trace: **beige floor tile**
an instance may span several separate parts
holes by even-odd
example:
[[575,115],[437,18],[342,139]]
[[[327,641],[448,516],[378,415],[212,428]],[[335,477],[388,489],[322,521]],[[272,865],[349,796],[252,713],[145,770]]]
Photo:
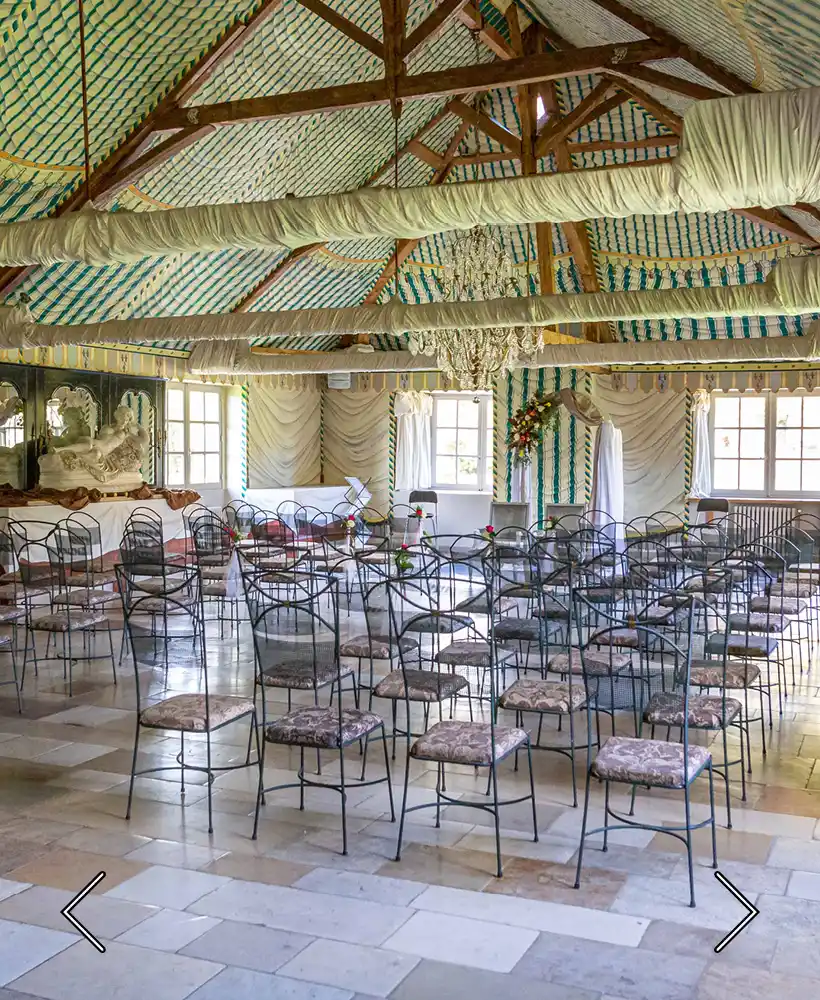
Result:
[[[716,830],[717,852],[719,861],[726,860],[746,861],[755,864],[765,864],[775,838],[766,835],[727,829],[719,825]],[[667,834],[657,833],[648,846],[649,850],[665,853],[686,854],[686,845],[676,838]],[[711,829],[703,828],[693,832],[692,838],[694,854],[699,857],[712,857]]]
[[626,879],[623,873],[594,868],[583,870],[580,889],[574,889],[576,870],[575,865],[563,865],[522,858],[512,858],[505,864],[503,879],[492,879],[485,888],[485,892],[516,896],[530,899],[550,901],[605,910],[610,908]]
[[102,870],[107,876],[94,891],[102,893],[144,871],[147,865],[110,856],[63,848],[58,848],[8,873],[8,877],[19,880],[60,889],[80,890]]
[[493,857],[485,852],[435,847],[422,844],[409,844],[403,849],[401,862],[388,861],[376,870],[376,874],[402,879],[408,879],[434,885],[448,885],[460,888],[480,890],[492,880],[495,870]]
[[200,869],[204,872],[243,880],[276,885],[290,886],[314,869],[309,866],[265,857],[256,857],[234,853],[228,853]]

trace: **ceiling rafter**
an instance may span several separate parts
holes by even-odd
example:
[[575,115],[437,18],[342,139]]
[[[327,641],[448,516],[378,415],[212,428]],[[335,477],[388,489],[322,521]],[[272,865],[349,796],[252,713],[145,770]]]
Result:
[[611,80],[605,79],[597,85],[578,105],[565,115],[548,119],[537,138],[535,146],[535,155],[539,158],[545,156],[558,145],[583,126],[599,118],[624,102],[628,97],[616,88]]
[[668,50],[651,41],[621,45],[612,44],[537,54],[428,72],[414,75],[402,74],[395,79],[395,94],[391,88],[392,76],[381,80],[350,83],[317,89],[167,110],[158,117],[155,128],[173,129],[195,124],[233,125],[247,122],[315,114],[348,108],[381,105],[397,100],[411,100],[515,86],[592,72],[603,72],[610,67],[659,60],[668,56]]
[[[139,157],[150,142],[153,134],[158,130],[157,121],[165,111],[190,98],[211,79],[221,65],[236,54],[263,26],[282,4],[283,0],[263,0],[255,12],[234,22],[200,59],[195,62],[156,104],[153,108],[92,171],[88,179],[88,192],[92,200],[104,190],[110,178],[128,162],[129,157]],[[46,217],[57,217],[78,210],[87,204],[86,184],[81,184],[53,209]],[[0,292],[8,294],[22,282],[37,266],[0,268]]]
[[460,100],[454,100],[447,103],[448,110],[479,131],[493,139],[505,148],[511,151],[520,157],[522,150],[522,139],[488,115]]
[[451,20],[455,18],[467,5],[468,0],[442,0],[428,16],[404,39],[402,52],[405,59],[409,57],[424,45],[428,44],[440,35]]
[[466,4],[456,15],[465,26],[477,32],[479,38],[484,44],[489,49],[500,59],[509,60],[516,57],[515,51],[500,32],[491,25],[487,24],[479,10],[478,2]]
[[611,76],[624,76],[664,90],[697,100],[724,99],[728,95],[724,92],[647,66],[637,66],[631,66],[622,75],[615,70],[610,71]]
[[346,17],[340,14],[321,0],[296,0],[300,5],[329,24],[380,59],[385,59],[385,46],[380,41]]

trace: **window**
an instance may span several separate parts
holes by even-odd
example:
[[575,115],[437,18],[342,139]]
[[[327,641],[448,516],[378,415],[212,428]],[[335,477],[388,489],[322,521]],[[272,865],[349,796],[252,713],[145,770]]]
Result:
[[434,393],[432,453],[434,488],[470,491],[488,491],[492,489],[493,426],[492,421],[492,393]]
[[792,393],[735,394],[730,393],[713,395],[712,425],[713,429],[713,493],[761,496],[820,494],[820,395]]
[[166,394],[166,481],[168,486],[205,486],[218,487],[222,485],[222,391],[217,387],[197,387],[185,385],[178,388],[168,388]]

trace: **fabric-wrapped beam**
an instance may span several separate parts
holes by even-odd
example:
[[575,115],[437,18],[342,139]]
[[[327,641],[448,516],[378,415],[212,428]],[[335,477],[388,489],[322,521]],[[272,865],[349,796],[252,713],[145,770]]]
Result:
[[646,165],[579,171],[494,181],[398,189],[379,188],[332,195],[243,204],[209,205],[140,213],[83,212],[54,219],[20,222],[0,226],[0,265],[18,265],[78,261],[97,266],[177,253],[243,249],[296,248],[313,242],[384,237],[410,239],[477,225],[508,225],[531,222],[569,222],[601,217],[611,218],[780,206],[820,201],[820,87],[801,90],[747,95],[697,103],[685,112],[683,145],[677,158]]

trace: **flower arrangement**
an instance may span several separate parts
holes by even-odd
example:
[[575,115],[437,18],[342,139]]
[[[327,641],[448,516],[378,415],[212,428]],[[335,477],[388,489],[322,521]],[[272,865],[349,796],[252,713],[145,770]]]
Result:
[[247,536],[243,533],[235,528],[230,529],[230,537],[233,544],[237,544],[239,542],[244,540]]
[[421,506],[417,506],[414,512],[414,516],[420,519],[422,519],[426,516],[424,511]]
[[512,454],[513,461],[519,464],[527,464],[531,461],[533,452],[542,440],[544,435],[555,423],[558,417],[558,407],[545,395],[537,392],[525,405],[518,409],[509,422],[508,429],[507,444]]
[[400,573],[409,571],[415,567],[409,551],[409,546],[404,542],[396,551],[394,557],[395,566]]
[[488,541],[492,541],[495,536],[495,530],[492,524],[488,524],[482,530],[481,534],[484,539]]
[[351,513],[344,519],[344,529],[348,534],[352,534],[355,530],[356,522],[355,516]]

